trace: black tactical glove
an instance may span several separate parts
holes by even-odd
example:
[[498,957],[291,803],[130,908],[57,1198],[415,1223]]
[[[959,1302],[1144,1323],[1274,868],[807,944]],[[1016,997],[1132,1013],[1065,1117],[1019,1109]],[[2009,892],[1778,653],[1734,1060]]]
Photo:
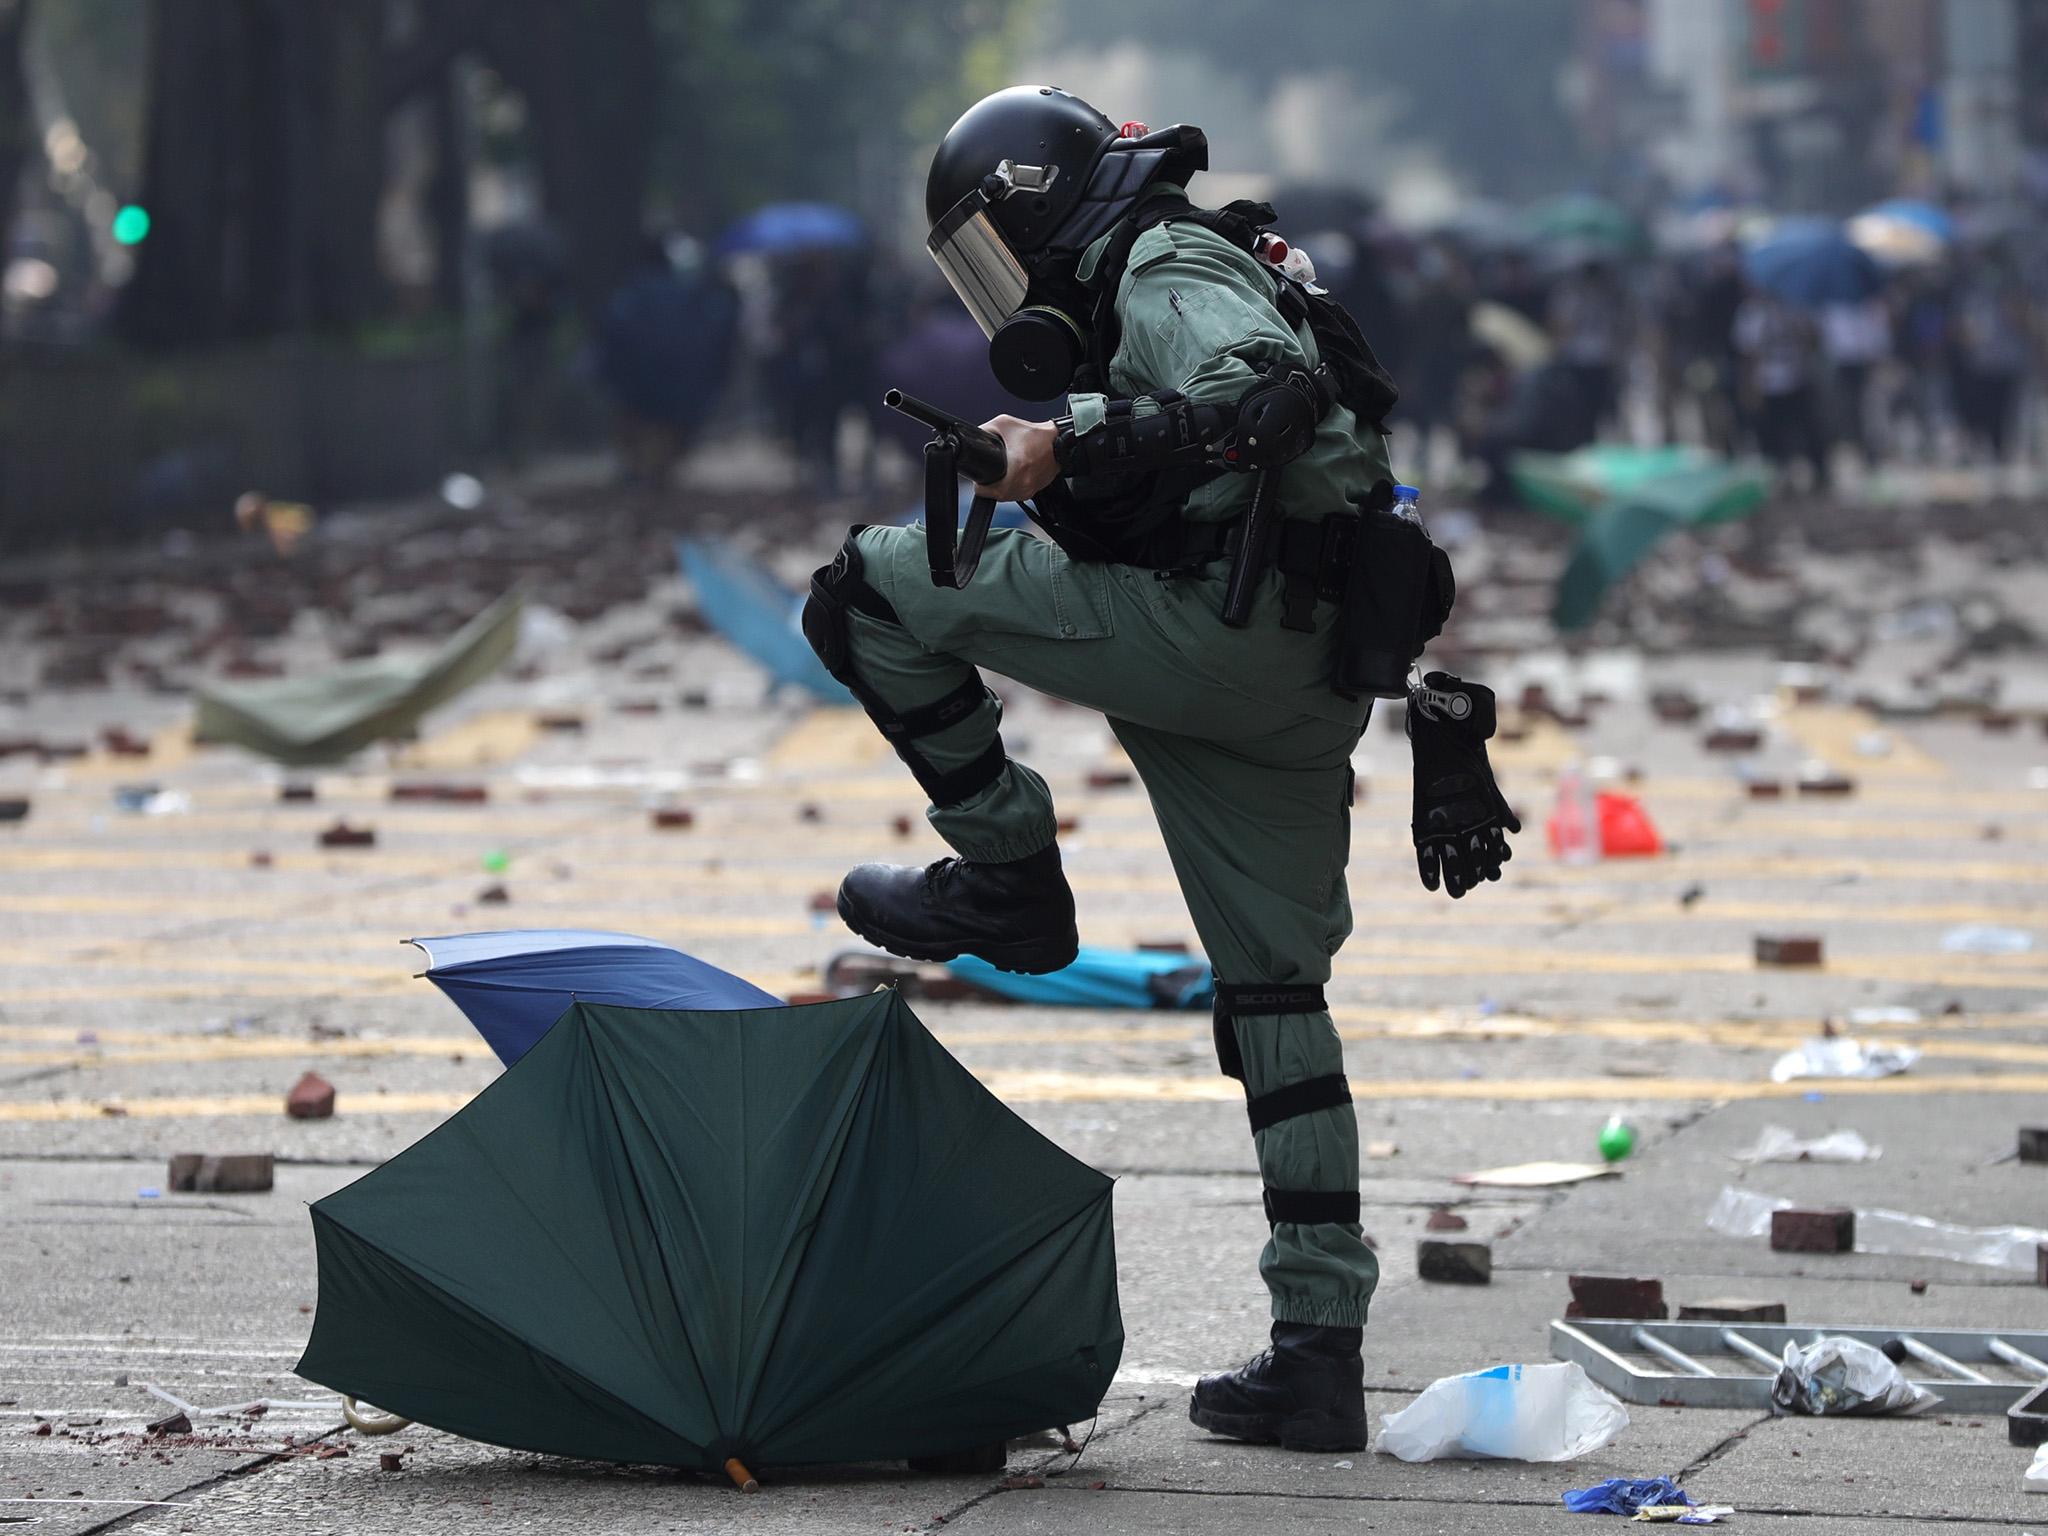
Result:
[[1406,726],[1414,757],[1413,833],[1422,884],[1432,892],[1441,884],[1456,899],[1483,880],[1499,880],[1502,865],[1512,857],[1505,834],[1522,830],[1520,823],[1497,789],[1484,746],[1496,727],[1495,694],[1489,689],[1443,672],[1431,672],[1408,695]]

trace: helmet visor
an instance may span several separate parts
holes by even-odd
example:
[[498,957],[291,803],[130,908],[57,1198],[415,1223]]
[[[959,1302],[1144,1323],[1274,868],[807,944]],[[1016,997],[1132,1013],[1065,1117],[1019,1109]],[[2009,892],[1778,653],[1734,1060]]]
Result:
[[926,246],[947,281],[987,337],[993,336],[997,328],[1023,305],[1029,277],[988,214],[986,199],[976,190],[953,207],[933,229]]

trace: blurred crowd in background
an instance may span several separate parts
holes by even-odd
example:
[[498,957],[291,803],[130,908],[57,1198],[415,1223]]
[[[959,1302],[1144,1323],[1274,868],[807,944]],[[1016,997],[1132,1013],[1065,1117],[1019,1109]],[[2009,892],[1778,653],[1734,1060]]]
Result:
[[1771,461],[1791,488],[1819,493],[1899,470],[1964,468],[2020,492],[2048,465],[2048,0],[1314,0],[1277,29],[1255,8],[1131,0],[1112,10],[1071,0],[971,0],[936,17],[910,0],[732,5],[721,0],[317,0],[198,7],[161,0],[0,0],[0,541],[158,529],[224,505],[250,486],[315,501],[409,494],[457,468],[609,453],[621,484],[662,488],[747,446],[753,471],[831,498],[897,492],[920,434],[878,407],[890,384],[979,419],[1005,409],[977,332],[922,255],[922,168],[931,143],[964,104],[1013,79],[1054,78],[1121,118],[1200,122],[1215,153],[1196,198],[1266,197],[1400,381],[1398,463],[1477,496],[1504,495],[1516,451],[1677,442]]

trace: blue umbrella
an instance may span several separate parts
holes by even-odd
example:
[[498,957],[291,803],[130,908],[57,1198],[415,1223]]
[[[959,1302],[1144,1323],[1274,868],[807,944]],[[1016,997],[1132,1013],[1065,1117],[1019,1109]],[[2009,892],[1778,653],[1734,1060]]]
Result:
[[703,617],[727,639],[766,669],[777,683],[803,687],[823,703],[852,704],[850,692],[826,671],[800,629],[802,598],[782,586],[769,571],[727,547],[708,540],[683,537],[675,541],[679,565],[692,582]]
[[714,247],[717,253],[726,256],[750,252],[773,255],[820,249],[858,249],[867,243],[867,230],[858,216],[841,206],[824,202],[782,202],[765,205],[737,220],[720,235]]
[[1214,978],[1206,961],[1201,956],[1159,951],[1127,951],[1082,947],[1073,963],[1059,971],[1038,976],[1005,972],[971,955],[948,962],[953,974],[979,988],[1017,1002],[1040,1005],[1148,1009],[1207,1009],[1214,1000]]
[[576,1001],[667,1011],[780,1007],[784,1002],[748,982],[655,941],[626,934],[572,930],[515,930],[511,931],[410,939],[429,957],[425,975],[457,1005],[507,1067],[521,1058]]
[[1865,211],[1870,214],[1918,226],[1945,244],[1953,244],[1957,234],[1956,223],[1952,216],[1938,206],[1918,199],[1895,198],[1880,203]]
[[1861,301],[1878,291],[1884,278],[1876,261],[1851,241],[1840,225],[1825,220],[1797,219],[1780,222],[1745,253],[1745,272],[1757,286],[1787,302],[1806,307]]

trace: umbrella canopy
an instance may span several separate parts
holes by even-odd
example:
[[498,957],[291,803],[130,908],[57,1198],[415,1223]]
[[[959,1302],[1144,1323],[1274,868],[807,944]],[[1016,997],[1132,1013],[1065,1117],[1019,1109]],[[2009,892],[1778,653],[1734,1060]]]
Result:
[[1850,240],[1883,265],[1897,267],[1927,265],[1939,261],[1957,239],[1956,223],[1945,211],[1931,204],[1911,199],[1896,199],[1878,204],[1855,217],[1847,225]]
[[1853,243],[1842,227],[1828,220],[1794,219],[1777,224],[1745,252],[1745,270],[1752,283],[1786,301],[1806,308],[1857,302],[1872,296],[1882,286],[1883,274],[1870,254]]
[[1640,253],[1647,244],[1641,224],[1621,206],[1605,198],[1576,192],[1547,199],[1527,209],[1522,222],[1530,240],[1549,246],[1565,246],[1581,256],[1623,257]]
[[494,602],[431,655],[411,660],[380,655],[349,662],[312,676],[211,685],[198,693],[194,734],[198,742],[235,744],[284,764],[302,766],[338,762],[375,741],[409,735],[426,712],[482,681],[511,655],[517,643],[524,594],[516,590]]
[[1550,338],[1542,328],[1518,311],[1498,302],[1483,301],[1473,306],[1469,319],[1469,329],[1476,340],[1499,354],[1509,367],[1520,373],[1549,362],[1555,350]]
[[1700,449],[1685,447],[1646,449],[1602,445],[1563,456],[1529,453],[1515,455],[1510,474],[1523,498],[1547,514],[1579,527],[1580,533],[1554,595],[1552,620],[1561,630],[1581,628],[1595,617],[1606,595],[1661,540],[1677,529],[1732,520],[1757,508],[1768,494],[1768,475],[1759,466],[1735,463]]
[[1109,1179],[1057,1148],[1006,1108],[935,1042],[895,992],[776,1011],[661,1012],[577,1003],[544,1039],[462,1111],[397,1157],[313,1206],[320,1300],[299,1375],[436,1428],[515,1449],[716,1471],[732,1456],[752,1466],[942,1455],[1093,1415],[1121,1359]]
[[990,993],[1019,1002],[1037,1005],[1151,1009],[1208,1009],[1214,1001],[1214,979],[1208,963],[1200,956],[1160,951],[1124,951],[1083,946],[1070,966],[1046,975],[1024,975],[1003,971],[974,956],[963,956],[948,963],[953,974]]
[[507,1067],[520,1060],[576,1000],[657,1010],[695,1010],[781,1007],[781,1000],[744,980],[653,940],[620,933],[571,930],[515,930],[407,940],[427,954],[426,977],[455,1003]]
[[802,633],[799,619],[803,600],[783,587],[766,569],[723,544],[684,536],[675,541],[679,565],[691,581],[702,615],[728,640],[768,670],[774,682],[803,688],[824,703],[852,704],[852,694],[826,671]]
[[865,245],[868,236],[862,220],[851,211],[833,203],[793,201],[764,205],[734,222],[718,237],[714,248],[718,254],[727,256],[744,253],[775,255],[822,249],[856,249]]

